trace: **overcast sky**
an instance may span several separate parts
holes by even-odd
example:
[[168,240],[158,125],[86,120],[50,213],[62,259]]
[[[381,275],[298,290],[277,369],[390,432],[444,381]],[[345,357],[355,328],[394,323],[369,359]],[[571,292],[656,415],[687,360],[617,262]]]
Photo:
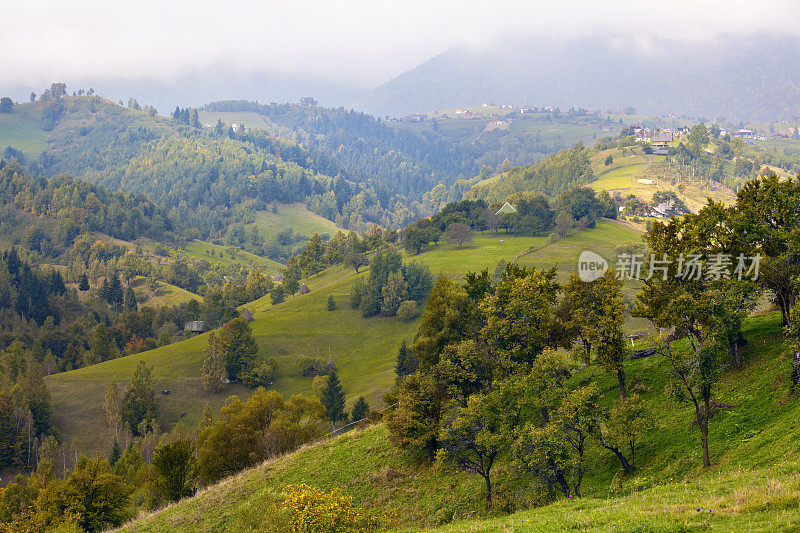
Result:
[[416,0],[383,2],[379,0],[207,1],[148,0],[129,2],[70,0],[4,2],[2,30],[0,34],[0,77],[4,83],[41,84],[57,79],[154,77],[168,79],[185,69],[223,63],[247,70],[271,70],[320,78],[365,88],[375,86],[453,46],[485,46],[505,37],[525,34],[554,36],[563,38],[599,32],[606,38],[635,38],[640,45],[652,37],[710,39],[719,34],[767,32],[800,34],[800,2],[787,0],[736,0],[714,1],[691,0],[647,1],[592,1]]

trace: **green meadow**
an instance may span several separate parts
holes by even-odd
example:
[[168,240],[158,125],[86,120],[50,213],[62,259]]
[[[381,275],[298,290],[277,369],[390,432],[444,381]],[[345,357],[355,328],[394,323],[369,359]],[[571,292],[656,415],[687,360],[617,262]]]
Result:
[[40,119],[40,109],[30,104],[14,106],[12,113],[0,113],[0,149],[10,146],[22,151],[26,159],[35,159],[47,146],[48,133],[42,129]]
[[[312,379],[301,377],[295,367],[298,357],[332,358],[337,366],[349,404],[363,394],[372,406],[381,405],[383,395],[393,383],[396,351],[403,338],[411,341],[417,330],[419,318],[407,323],[395,318],[364,318],[348,305],[355,271],[338,266],[329,269],[305,281],[312,291],[307,295],[290,297],[282,304],[271,306],[268,296],[243,307],[251,310],[255,317],[252,328],[260,348],[259,358],[275,357],[280,366],[274,388],[283,394],[312,393]],[[170,390],[170,395],[158,395],[160,420],[168,428],[180,422],[189,428],[195,427],[205,403],[219,409],[229,394],[247,395],[251,392],[242,386],[230,385],[218,394],[208,393],[202,389],[201,368],[208,333],[150,351],[55,375],[46,378],[53,400],[55,425],[62,437],[69,440],[77,437],[88,450],[99,451],[109,446],[109,437],[104,431],[96,431],[96,420],[104,420],[102,406],[106,387],[114,379],[124,388],[140,359],[152,366],[157,391]],[[462,249],[453,244],[442,243],[406,260],[417,261],[427,265],[434,274],[444,274],[460,280],[468,272],[487,268],[493,273],[499,261],[509,262],[519,256],[520,264],[531,264],[525,253],[533,249],[536,257],[548,258],[545,266],[571,267],[577,256],[574,251],[590,242],[611,244],[637,238],[635,233],[611,221],[601,221],[597,227],[566,238],[576,240],[572,246],[557,241],[548,245],[544,237],[497,235],[477,235],[472,243]],[[338,309],[329,312],[326,305],[329,294],[334,296]],[[199,257],[203,257],[206,244],[192,243],[198,246]],[[359,276],[367,276],[363,269]]]
[[341,229],[333,222],[321,216],[307,210],[303,204],[299,203],[291,204],[278,204],[278,213],[274,213],[270,210],[257,212],[253,225],[259,229],[260,234],[269,237],[273,237],[284,228],[290,227],[296,232],[308,237],[315,233],[332,235]]
[[188,256],[196,260],[204,260],[214,265],[229,266],[239,264],[249,267],[256,266],[265,272],[275,274],[284,266],[280,263],[254,254],[247,251],[238,249],[233,254],[227,247],[199,240],[195,240],[188,243],[182,251]]

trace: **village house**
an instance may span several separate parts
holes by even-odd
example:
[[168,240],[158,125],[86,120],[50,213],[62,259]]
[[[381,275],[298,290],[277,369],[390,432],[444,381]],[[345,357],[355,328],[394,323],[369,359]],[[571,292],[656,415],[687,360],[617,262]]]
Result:
[[185,322],[184,330],[189,332],[193,334],[198,334],[204,332],[204,321],[199,320],[197,321],[189,321]]
[[653,148],[667,148],[673,141],[673,137],[672,133],[666,133],[666,134],[662,132],[661,134],[655,135],[651,137],[650,143]]
[[740,129],[732,133],[732,136],[736,137],[747,138],[751,138],[755,136],[755,132],[754,130],[746,129]]
[[666,218],[670,218],[676,214],[675,210],[671,203],[667,202],[663,202],[654,207],[650,212],[649,216],[656,218],[662,219]]

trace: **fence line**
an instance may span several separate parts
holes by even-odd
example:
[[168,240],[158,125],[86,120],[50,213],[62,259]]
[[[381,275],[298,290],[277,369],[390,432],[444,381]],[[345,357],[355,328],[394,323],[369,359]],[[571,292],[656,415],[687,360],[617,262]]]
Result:
[[[331,438],[345,432],[346,428],[359,424],[368,419],[365,418],[358,421],[351,422],[326,434],[312,442],[315,442],[319,440]],[[378,410],[372,411],[375,412],[382,413],[390,409],[397,407],[400,403],[396,403]]]

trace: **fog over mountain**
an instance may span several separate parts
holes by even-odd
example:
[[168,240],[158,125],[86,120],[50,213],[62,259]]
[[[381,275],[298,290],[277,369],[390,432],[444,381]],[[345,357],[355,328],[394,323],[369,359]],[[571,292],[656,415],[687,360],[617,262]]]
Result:
[[[210,67],[188,69],[167,77],[100,77],[92,78],[84,77],[53,80],[67,82],[68,93],[81,89],[93,88],[98,94],[112,100],[127,102],[129,97],[135,97],[141,105],[152,105],[162,114],[168,114],[177,106],[185,107],[190,106],[198,107],[208,102],[227,99],[257,100],[263,103],[276,102],[297,102],[301,96],[313,95],[323,106],[337,106],[354,101],[364,96],[367,91],[364,87],[355,86],[329,79],[268,70],[247,70],[221,64]],[[8,84],[0,81],[0,94],[7,95],[19,101],[27,101],[31,91],[39,93],[49,85]]]
[[[213,100],[244,99],[268,102],[297,102],[301,96],[313,96],[325,107],[349,106],[380,116],[396,116],[485,103],[524,105],[546,105],[595,109],[634,107],[639,113],[680,115],[740,120],[792,120],[800,115],[800,37],[762,34],[730,35],[712,40],[651,37],[604,33],[605,37],[589,37],[558,40],[551,37],[510,38],[496,42],[453,47],[375,88],[363,79],[261,67],[244,68],[233,61],[219,61],[209,66],[186,67],[170,73],[121,77],[110,74],[93,77],[85,75],[51,80],[67,82],[69,92],[88,87],[115,101],[136,97],[140,104],[154,105],[164,115],[177,106],[198,106]],[[31,90],[40,93],[48,84],[33,85],[8,80],[0,81],[0,93],[25,102]]]
[[768,120],[791,119],[800,115],[800,67],[798,38],[754,34],[746,36],[728,36],[709,42],[655,38],[651,39],[623,35],[600,39],[588,38],[559,42],[549,39],[513,39],[488,48],[453,48],[380,86],[359,102],[358,107],[378,115],[401,115],[482,103],[546,105],[600,109],[634,106],[640,114],[675,113],[680,115]]

